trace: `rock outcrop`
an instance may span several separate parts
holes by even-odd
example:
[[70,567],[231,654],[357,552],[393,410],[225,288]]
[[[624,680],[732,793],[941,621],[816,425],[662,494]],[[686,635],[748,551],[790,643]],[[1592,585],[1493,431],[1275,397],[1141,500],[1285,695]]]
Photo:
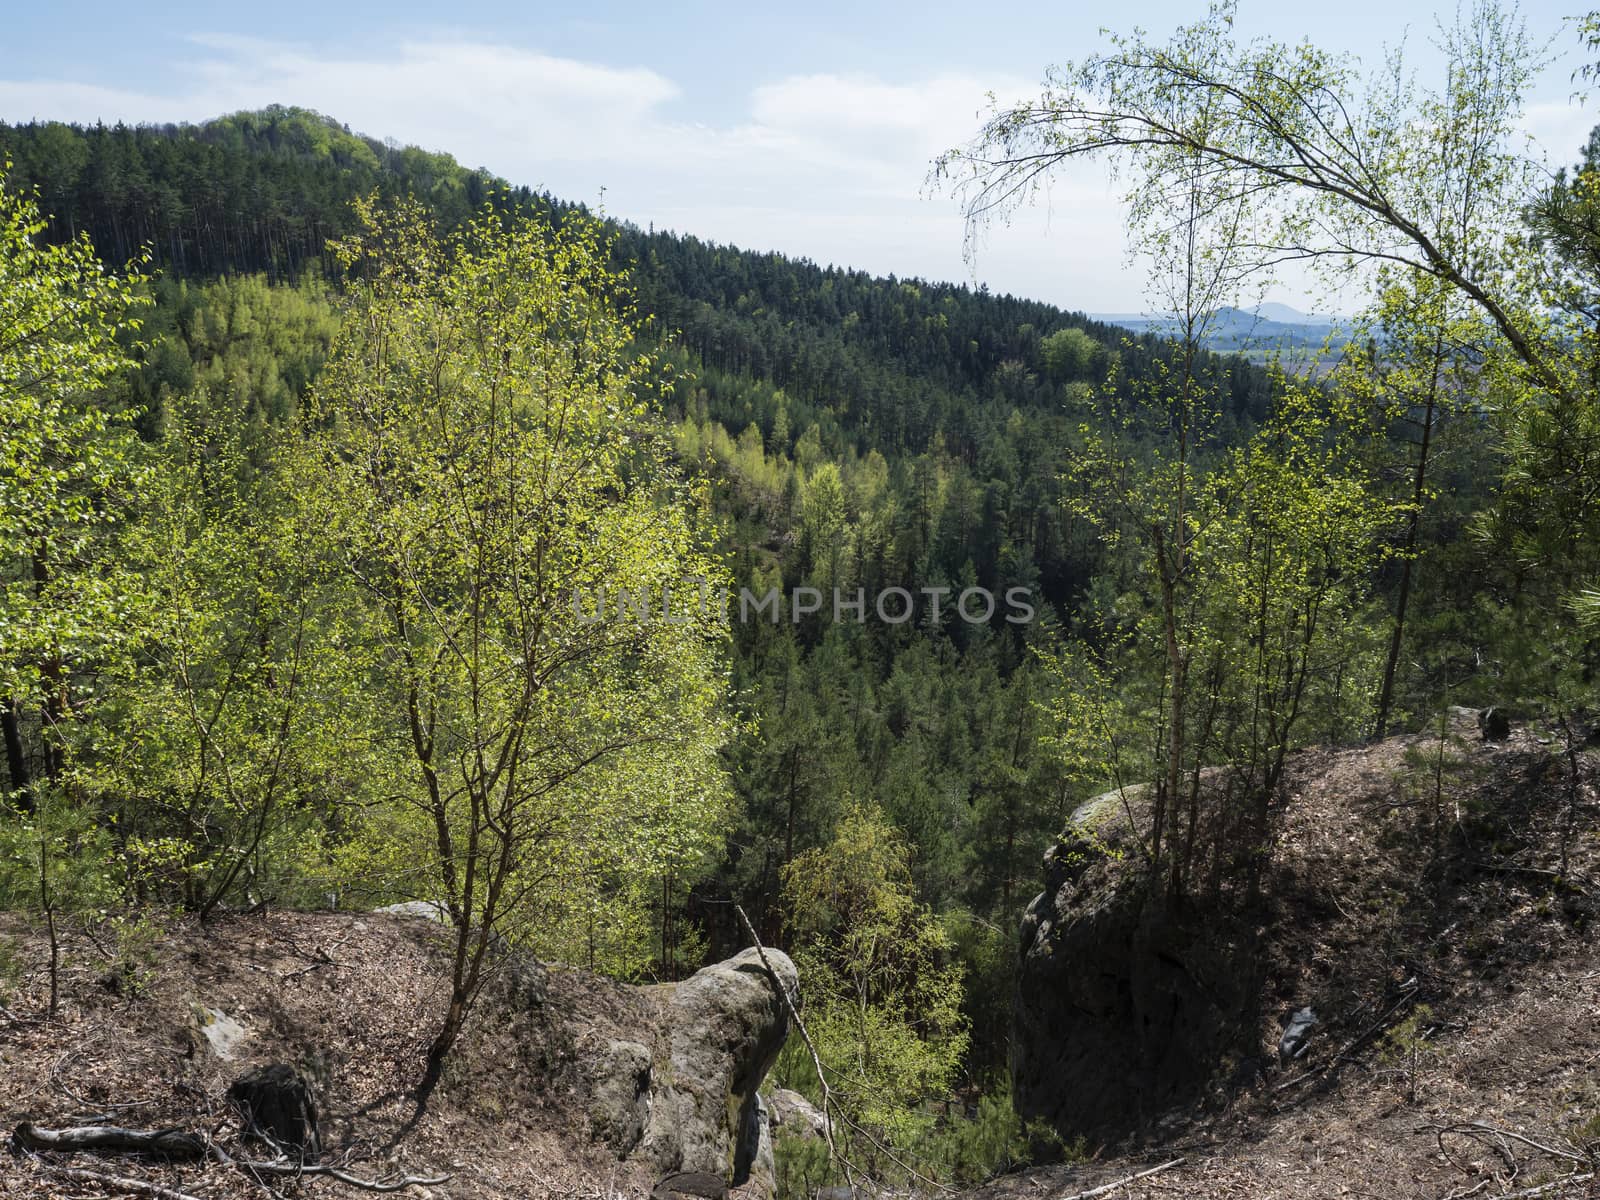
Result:
[[784,1044],[790,1025],[784,994],[791,1004],[799,1004],[798,976],[792,961],[779,951],[766,950],[769,971],[754,948],[707,967],[681,983],[650,989],[659,1003],[658,1027],[636,1031],[638,1040],[610,1040],[585,1054],[590,1132],[624,1160],[647,1162],[663,1174],[718,1177],[755,1195],[771,1195],[775,1185],[769,1114],[758,1090]]
[[242,1024],[223,1012],[192,1000],[189,1007],[191,1020],[190,1039],[191,1047],[202,1048],[219,1060],[226,1062],[233,1060],[250,1037],[250,1032]]
[[[642,1003],[654,1016],[631,1028],[616,1021],[586,1022],[588,1032],[573,1041],[592,1140],[608,1147],[622,1161],[648,1164],[664,1174],[713,1175],[747,1188],[746,1195],[771,1195],[776,1185],[769,1111],[757,1090],[776,1060],[790,1029],[787,1002],[799,1005],[799,980],[793,962],[781,951],[766,949],[767,968],[756,948],[704,968],[681,983],[621,991],[635,994],[623,1007]],[[511,1011],[543,1010],[550,991],[549,970],[524,953],[502,948],[496,958],[501,1000]],[[431,901],[410,901],[376,910],[377,914],[439,923],[448,919],[443,906]],[[541,1019],[553,1027],[569,1023],[573,1013],[548,1012]]]
[[822,1112],[800,1093],[787,1089],[780,1088],[772,1091],[767,1098],[771,1116],[771,1125],[776,1130],[802,1139],[822,1141],[825,1137],[826,1121]]
[[1013,1082],[1019,1114],[1044,1120],[1068,1137],[1129,1130],[1196,1096],[1221,1061],[1253,1031],[1257,972],[1244,938],[1223,923],[1171,915],[1158,903],[1146,903],[1141,880],[1111,860],[1096,836],[1074,834],[1045,854],[1045,890],[1029,905],[1022,922],[1013,1047]]
[[636,1041],[617,1040],[609,1043],[596,1063],[591,1086],[589,1112],[593,1137],[606,1142],[621,1159],[630,1154],[643,1138],[651,1113],[652,1056],[648,1048]]

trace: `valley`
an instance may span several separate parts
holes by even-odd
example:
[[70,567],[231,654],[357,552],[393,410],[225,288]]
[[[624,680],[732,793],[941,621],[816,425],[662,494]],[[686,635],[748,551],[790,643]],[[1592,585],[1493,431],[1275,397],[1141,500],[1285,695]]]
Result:
[[[873,273],[665,230],[290,103],[193,113],[187,121],[74,123],[0,118],[0,1106],[12,1131],[0,1192],[20,1198],[411,1195],[437,1200],[857,1200],[861,1197],[1552,1197],[1600,1195],[1600,983],[1593,927],[1600,895],[1600,333],[1600,139],[1556,170],[1529,148],[1528,113],[1548,120],[1532,28],[1582,55],[1572,87],[1590,90],[1600,17],[1558,23],[1486,2],[1386,62],[1246,33],[1230,3],[1173,32],[1118,34],[940,141],[923,186],[962,214],[969,259],[1087,164],[1107,169],[1149,312],[1082,312],[968,283]],[[728,144],[757,163],[853,86],[813,77],[768,91]],[[847,176],[860,129],[925,119],[894,90],[867,90],[826,161]],[[1257,300],[1287,270],[1360,307],[1340,317]],[[649,119],[657,141],[683,150],[709,126]],[[1068,238],[1093,238],[1094,201],[1077,191]]]

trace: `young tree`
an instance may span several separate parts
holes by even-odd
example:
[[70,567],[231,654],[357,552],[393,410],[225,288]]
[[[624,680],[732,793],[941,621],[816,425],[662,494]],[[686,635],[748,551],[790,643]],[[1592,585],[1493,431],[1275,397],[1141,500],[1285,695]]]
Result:
[[[67,725],[76,718],[74,669],[108,648],[130,624],[123,603],[129,581],[112,563],[95,559],[138,484],[131,460],[132,430],[105,406],[100,387],[131,360],[122,335],[138,330],[138,275],[119,277],[106,271],[85,236],[53,247],[40,240],[47,223],[31,198],[6,186],[6,165],[0,168],[0,708],[12,804],[26,811],[32,807],[36,763],[49,783],[58,783],[66,768]],[[37,754],[28,751],[30,729],[38,740]]]
[[1059,730],[1053,740],[1069,771],[1086,782],[1117,787],[1152,781],[1148,832],[1137,830],[1153,878],[1173,904],[1192,896],[1209,847],[1209,892],[1217,897],[1230,864],[1246,865],[1246,892],[1259,875],[1268,811],[1287,757],[1311,716],[1351,705],[1347,695],[1368,679],[1370,585],[1377,534],[1392,517],[1353,460],[1350,414],[1284,379],[1269,421],[1245,444],[1185,473],[1182,575],[1164,569],[1165,521],[1178,490],[1162,444],[1147,452],[1135,438],[1086,433],[1085,452],[1073,467],[1080,483],[1073,504],[1128,556],[1126,590],[1088,633],[1099,649],[1072,647],[1045,656],[1060,687],[1051,709]]
[[603,870],[649,876],[690,856],[713,831],[726,794],[716,750],[729,734],[718,649],[727,632],[715,607],[701,607],[694,579],[721,581],[691,522],[689,495],[669,471],[651,416],[652,363],[632,350],[638,326],[622,280],[610,269],[599,224],[573,213],[556,226],[532,218],[508,224],[487,211],[457,234],[441,239],[413,205],[384,211],[360,205],[362,232],[338,249],[354,278],[341,332],[310,401],[316,432],[298,483],[318,501],[351,585],[366,601],[374,696],[404,750],[391,784],[404,801],[378,820],[396,833],[402,859],[427,846],[433,880],[423,894],[442,900],[455,930],[448,1005],[429,1053],[421,1094],[429,1094],[481,988],[495,936],[524,934],[561,889],[582,889]]
[[[1484,390],[1484,346],[1492,341],[1480,314],[1434,277],[1403,268],[1382,267],[1378,272],[1379,293],[1365,317],[1374,334],[1350,347],[1338,375],[1338,386],[1369,411],[1380,437],[1378,472],[1398,476],[1394,487],[1402,528],[1395,550],[1399,570],[1386,652],[1371,735],[1381,738],[1388,734],[1400,682],[1400,668],[1415,585],[1425,548],[1425,522],[1436,493],[1435,473],[1443,439],[1457,415],[1488,406]],[[1397,451],[1407,456],[1393,465]]]
[[[1073,512],[1101,528],[1112,543],[1125,536],[1136,549],[1142,576],[1153,584],[1149,598],[1163,664],[1154,717],[1161,725],[1160,751],[1151,765],[1150,866],[1174,903],[1187,891],[1200,823],[1202,766],[1217,752],[1218,699],[1227,673],[1224,631],[1207,611],[1208,591],[1228,563],[1217,537],[1229,511],[1212,468],[1226,397],[1207,365],[1204,344],[1221,308],[1247,287],[1264,285],[1263,265],[1249,254],[1257,213],[1252,195],[1215,189],[1209,163],[1190,146],[1172,146],[1135,160],[1127,220],[1131,242],[1153,260],[1150,292],[1174,340],[1171,356],[1130,388],[1113,373],[1105,389],[1117,412],[1112,430],[1082,426],[1083,451],[1067,467]],[[1198,129],[1204,137],[1228,115],[1214,96],[1202,90],[1170,89],[1151,102],[1165,124]],[[1184,54],[1200,57],[1210,53],[1214,32],[1202,26],[1179,34]]]
[[1056,167],[1079,156],[1109,156],[1177,186],[1198,173],[1208,207],[1249,202],[1264,218],[1253,226],[1249,249],[1260,264],[1297,260],[1353,269],[1391,262],[1435,278],[1480,308],[1536,388],[1556,397],[1572,397],[1584,386],[1518,261],[1518,217],[1532,193],[1536,170],[1516,146],[1517,124],[1540,54],[1519,18],[1487,0],[1440,33],[1447,66],[1445,84],[1430,91],[1416,88],[1397,53],[1364,85],[1357,65],[1309,43],[1240,42],[1233,30],[1233,3],[1220,0],[1205,20],[1179,30],[1165,46],[1141,34],[1111,38],[1111,50],[1049,73],[1042,96],[996,112],[970,146],[941,155],[934,172],[954,181],[965,197],[970,231],[1028,201]]
[[915,1130],[917,1105],[950,1091],[969,1037],[961,1013],[961,970],[948,962],[951,941],[932,912],[915,900],[909,868],[910,846],[877,810],[854,804],[840,821],[832,843],[797,856],[784,870],[784,896],[795,945],[794,958],[808,985],[808,1025],[835,1093],[849,1108],[852,1121],[898,1143]]
[[[137,275],[119,278],[106,272],[86,237],[53,247],[39,244],[46,222],[32,199],[7,187],[6,164],[0,167],[0,715],[8,772],[6,817],[0,829],[4,868],[0,892],[27,894],[44,919],[49,937],[49,1013],[54,1018],[59,1000],[58,915],[86,907],[105,895],[104,845],[69,776],[68,748],[84,695],[76,674],[105,659],[135,624],[132,581],[103,552],[138,482],[132,463],[132,430],[103,407],[102,385],[129,362],[129,351],[118,336],[138,330]],[[38,754],[29,754],[28,732],[37,736]]]
[[[1536,562],[1570,605],[1579,576],[1557,563],[1593,562],[1591,503],[1597,406],[1593,386],[1593,322],[1569,301],[1592,290],[1581,187],[1565,184],[1539,192],[1537,165],[1520,149],[1518,121],[1541,54],[1517,15],[1487,0],[1439,30],[1445,70],[1440,86],[1418,87],[1398,53],[1365,82],[1356,64],[1305,43],[1293,46],[1236,37],[1231,3],[1216,3],[1207,18],[1162,43],[1140,34],[1113,38],[1108,51],[1050,75],[1043,96],[996,112],[972,144],[938,159],[936,173],[956,180],[965,195],[970,232],[1028,200],[1056,166],[1078,156],[1105,156],[1136,171],[1133,218],[1143,223],[1193,186],[1207,215],[1247,204],[1255,216],[1237,245],[1248,265],[1304,261],[1375,288],[1382,306],[1404,296],[1421,302],[1398,323],[1396,343],[1376,351],[1384,410],[1416,416],[1428,437],[1418,439],[1401,530],[1401,572],[1385,667],[1374,686],[1383,723],[1393,705],[1438,421],[1471,393],[1489,397],[1505,470],[1502,496],[1481,525],[1486,539],[1504,547],[1508,562]],[[1530,252],[1523,217],[1529,202],[1542,194],[1534,229],[1553,252],[1540,264]]]
[[135,895],[176,900],[203,918],[236,891],[278,897],[292,865],[310,864],[337,823],[334,801],[354,807],[364,798],[372,757],[360,683],[337,613],[330,611],[331,567],[318,535],[323,514],[296,494],[283,467],[301,439],[292,426],[251,430],[248,416],[234,404],[203,389],[167,400],[166,433],[153,450],[141,517],[123,541],[123,554],[139,572],[149,615],[136,653],[101,678],[93,783],[113,813]]

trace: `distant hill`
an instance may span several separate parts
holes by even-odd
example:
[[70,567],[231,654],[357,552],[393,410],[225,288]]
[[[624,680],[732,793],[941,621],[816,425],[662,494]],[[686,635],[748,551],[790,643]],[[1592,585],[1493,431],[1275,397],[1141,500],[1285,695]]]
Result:
[[[1212,352],[1242,354],[1256,361],[1278,354],[1299,356],[1337,348],[1345,343],[1340,329],[1349,323],[1338,317],[1327,314],[1306,314],[1286,304],[1268,301],[1251,310],[1228,306],[1218,309],[1210,322],[1203,344]],[[1144,314],[1102,313],[1092,315],[1095,320],[1143,334],[1173,337],[1178,331],[1172,319]]]
[[[641,339],[673,386],[661,396],[660,431],[707,492],[713,533],[737,587],[880,596],[897,588],[916,598],[1025,590],[1039,613],[1033,624],[1008,623],[1004,604],[978,623],[923,608],[915,622],[829,620],[822,612],[736,624],[730,666],[735,691],[753,719],[727,753],[741,815],[712,878],[693,885],[718,903],[698,916],[719,953],[744,936],[719,915],[737,898],[765,937],[781,937],[780,865],[830,840],[844,797],[878,806],[917,848],[910,869],[919,894],[941,909],[957,907],[1000,940],[961,951],[973,980],[970,1066],[976,1079],[1004,1065],[1009,988],[997,973],[1031,848],[1059,830],[1065,788],[1056,758],[1036,749],[1047,685],[1031,647],[1077,619],[1092,588],[1117,592],[1106,541],[1068,505],[1064,468],[1082,451],[1086,424],[1121,420],[1106,384],[1138,390],[1172,375],[1175,344],[1038,302],[947,282],[888,277],[612,222],[614,266],[627,270],[641,312],[654,317]],[[178,126],[0,125],[0,156],[14,163],[6,185],[36,188],[56,240],[87,234],[114,265],[147,249],[158,276],[128,399],[146,431],[159,431],[172,398],[204,385],[210,398],[266,422],[292,415],[325,358],[333,320],[327,241],[353,231],[353,198],[415,196],[447,230],[489,207],[564,222],[582,209],[434,154],[365,137],[307,109],[276,108]],[[1194,366],[1220,410],[1202,453],[1241,443],[1264,418],[1274,391],[1270,375],[1241,356],[1203,355]],[[1141,410],[1135,434],[1163,434],[1161,412]]]
[[[1114,350],[1125,377],[1135,377],[1168,351],[1154,335],[1128,345],[1121,329],[1051,305],[946,282],[888,277],[616,223],[618,259],[630,267],[641,304],[696,362],[714,417],[735,430],[757,422],[771,450],[787,451],[813,422],[826,446],[894,454],[922,450],[939,434],[949,451],[975,458],[990,400],[1034,410],[1059,410],[1063,379],[1044,370],[1041,341],[1063,328],[1080,328],[1101,346],[1100,371]],[[308,271],[336,272],[327,241],[351,231],[355,197],[415,195],[447,226],[461,224],[484,205],[561,214],[581,207],[461,165],[449,155],[379,141],[309,109],[276,106],[193,124],[149,126],[74,126],[52,121],[0,126],[0,161],[10,158],[12,182],[36,188],[56,239],[87,232],[105,259],[120,264],[147,248],[164,275],[192,280],[258,272],[275,282],[294,281]],[[1233,411],[1247,423],[1265,413],[1266,380],[1243,360],[1212,362]],[[771,390],[781,389],[787,415],[779,422]]]

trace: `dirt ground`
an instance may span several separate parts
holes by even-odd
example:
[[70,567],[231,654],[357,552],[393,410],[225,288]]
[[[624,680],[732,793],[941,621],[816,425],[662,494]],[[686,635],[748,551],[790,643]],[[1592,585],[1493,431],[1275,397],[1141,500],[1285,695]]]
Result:
[[[649,991],[555,969],[543,978],[541,1004],[517,999],[510,978],[496,983],[420,1119],[410,1096],[444,1003],[440,931],[425,920],[369,914],[271,912],[199,922],[174,920],[153,931],[131,972],[121,969],[112,933],[67,932],[59,1019],[45,1022],[44,944],[37,931],[14,922],[4,929],[22,983],[0,1015],[0,1116],[8,1130],[24,1119],[48,1128],[93,1123],[211,1131],[234,1156],[272,1157],[260,1146],[240,1146],[227,1085],[253,1063],[284,1060],[300,1067],[318,1084],[326,1161],[346,1162],[349,1174],[370,1180],[449,1175],[447,1183],[409,1188],[404,1194],[427,1200],[643,1195],[650,1182],[635,1168],[616,1163],[588,1141],[575,1070],[589,1040],[637,1032],[654,1020]],[[136,1177],[205,1200],[271,1196],[371,1196],[331,1179],[268,1180],[264,1186],[218,1164],[170,1164],[99,1155],[35,1156],[0,1153],[0,1197],[110,1196],[127,1192],[53,1174],[52,1165]],[[228,1061],[218,1057],[199,1033],[195,1004],[224,1013],[248,1032]]]
[[[1506,743],[1484,743],[1466,718],[1447,729],[1358,748],[1308,750],[1295,757],[1277,819],[1278,839],[1262,936],[1268,959],[1259,1054],[1225,1066],[1211,1095],[1119,1145],[1092,1147],[1093,1161],[1016,1172],[973,1196],[1061,1200],[1179,1158],[1183,1164],[1115,1189],[1109,1196],[1304,1200],[1325,1197],[1446,1200],[1495,1196],[1600,1197],[1600,1181],[1562,1183],[1595,1170],[1587,1156],[1600,1138],[1600,813],[1595,785],[1600,748],[1573,755],[1547,731],[1517,728]],[[328,1157],[365,1179],[449,1174],[449,1181],[404,1192],[424,1200],[528,1200],[645,1195],[650,1181],[641,1170],[616,1163],[588,1139],[577,1068],[592,1044],[652,1027],[662,994],[555,969],[534,985],[508,977],[495,985],[428,1110],[419,1116],[410,1098],[443,999],[440,931],[425,920],[368,914],[266,912],[199,922],[180,918],[119,936],[113,929],[66,930],[61,1013],[47,1023],[43,935],[16,919],[0,925],[0,1121],[53,1127],[93,1122],[209,1131],[232,1153],[248,1153],[224,1096],[228,1083],[255,1062],[295,1062],[320,1088]],[[327,1178],[253,1180],[220,1164],[158,1164],[128,1158],[0,1153],[0,1198],[126,1196],[128,1189],[61,1175],[62,1167],[133,1178],[197,1200],[371,1195]],[[1309,1003],[1322,1019],[1301,1058],[1280,1068],[1275,1057],[1282,1016]],[[195,1004],[227,1014],[247,1031],[231,1060],[220,1060],[197,1030]],[[1412,1019],[1412,1037],[1398,1045],[1396,1030]]]
[[[1119,1200],[1180,1197],[1268,1200],[1332,1197],[1456,1200],[1469,1196],[1600,1197],[1593,1155],[1600,1152],[1600,811],[1595,784],[1600,751],[1579,749],[1575,777],[1563,737],[1519,727],[1506,742],[1484,743],[1471,719],[1459,713],[1441,739],[1436,731],[1358,748],[1308,750],[1295,757],[1278,819],[1271,921],[1263,931],[1270,955],[1260,1054],[1193,1111],[1174,1114],[1121,1147],[1099,1147],[1095,1162],[1020,1172],[978,1191],[982,1197],[1068,1197],[1180,1158],[1183,1163],[1114,1190]],[[1280,1069],[1275,1059],[1282,1017],[1308,1003],[1322,1018],[1303,1057]]]

